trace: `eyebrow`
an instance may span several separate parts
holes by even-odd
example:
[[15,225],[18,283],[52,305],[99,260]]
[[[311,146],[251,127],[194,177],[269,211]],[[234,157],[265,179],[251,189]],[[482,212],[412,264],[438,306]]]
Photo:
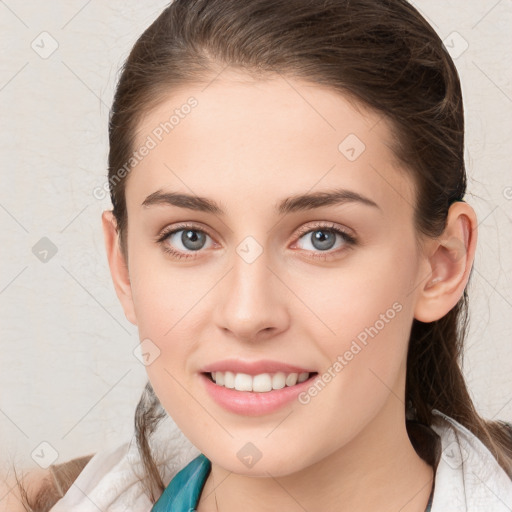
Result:
[[[380,207],[372,200],[356,192],[344,189],[329,190],[291,196],[279,202],[275,207],[275,211],[280,215],[301,211],[305,211],[327,206],[349,203],[358,203],[375,208],[380,209]],[[143,207],[149,207],[155,205],[171,205],[192,210],[215,214],[221,216],[226,214],[219,204],[212,200],[207,198],[182,193],[166,192],[159,190],[146,197],[142,204]]]

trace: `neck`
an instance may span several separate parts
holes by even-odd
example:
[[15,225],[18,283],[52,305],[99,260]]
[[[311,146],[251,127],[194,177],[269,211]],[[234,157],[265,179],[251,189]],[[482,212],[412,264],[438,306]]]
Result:
[[356,510],[363,510],[383,512],[424,512],[430,495],[434,476],[433,468],[416,453],[407,434],[403,404],[391,395],[391,410],[383,411],[350,442],[316,463],[284,477],[249,477],[232,473],[212,463],[212,468],[202,492],[197,512],[233,512],[242,509],[247,512],[262,512],[280,510],[294,511],[315,510],[345,512]]

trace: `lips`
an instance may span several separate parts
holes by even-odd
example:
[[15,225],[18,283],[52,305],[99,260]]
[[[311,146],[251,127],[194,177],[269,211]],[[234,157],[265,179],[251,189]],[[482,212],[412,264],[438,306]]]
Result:
[[[199,381],[211,399],[218,405],[227,411],[239,415],[255,417],[273,413],[290,404],[297,399],[298,395],[306,390],[309,386],[313,385],[315,380],[318,376],[317,372],[311,375],[304,381],[278,389],[274,389],[263,392],[248,391],[242,391],[228,388],[213,381],[208,373],[201,373],[199,376]],[[222,372],[218,371],[216,375]]]
[[227,359],[209,364],[200,369],[201,373],[223,372],[242,373],[254,376],[265,373],[274,373],[279,372],[288,373],[314,373],[316,370],[309,368],[285,363],[273,360],[246,361],[239,359]]

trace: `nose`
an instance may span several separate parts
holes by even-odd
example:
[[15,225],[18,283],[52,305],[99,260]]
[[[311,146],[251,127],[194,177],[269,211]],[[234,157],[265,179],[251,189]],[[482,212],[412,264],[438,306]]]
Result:
[[247,341],[255,341],[267,339],[285,331],[289,327],[290,318],[288,306],[289,292],[284,283],[285,279],[278,277],[276,270],[270,268],[267,256],[264,251],[255,261],[249,262],[238,254],[234,254],[233,265],[218,291],[214,318],[217,326],[235,339]]

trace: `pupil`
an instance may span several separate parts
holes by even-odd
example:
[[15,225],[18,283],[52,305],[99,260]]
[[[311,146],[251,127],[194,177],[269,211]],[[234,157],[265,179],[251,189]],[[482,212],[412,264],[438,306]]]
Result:
[[188,230],[183,232],[182,237],[182,242],[185,247],[190,250],[195,250],[200,249],[204,242],[205,236],[203,233],[199,233],[193,230]]
[[324,250],[332,248],[335,242],[335,234],[331,232],[324,230],[317,230],[312,235],[312,242],[314,247],[318,249]]

